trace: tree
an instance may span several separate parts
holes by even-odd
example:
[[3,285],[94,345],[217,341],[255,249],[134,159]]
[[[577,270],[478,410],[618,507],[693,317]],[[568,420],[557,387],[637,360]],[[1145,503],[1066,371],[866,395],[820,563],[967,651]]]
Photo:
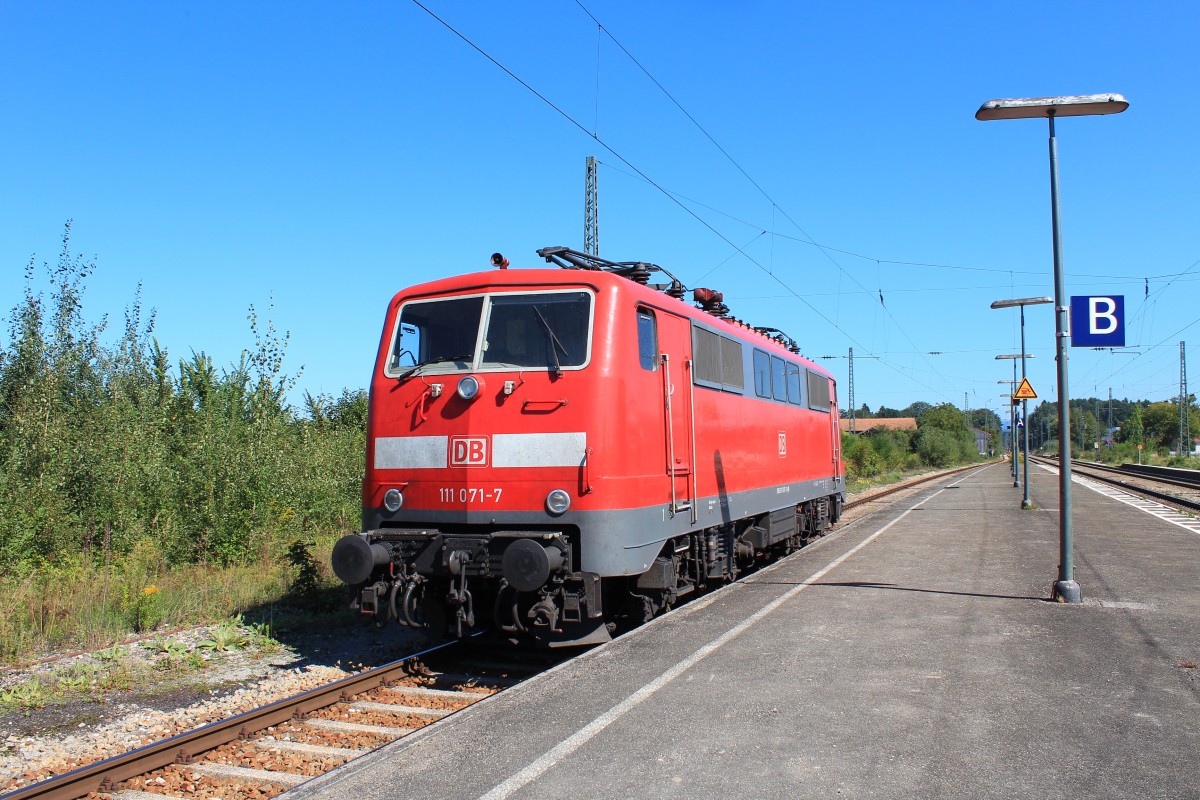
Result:
[[1095,415],[1091,410],[1072,408],[1070,421],[1072,442],[1081,446],[1084,450],[1091,451],[1095,449],[1095,444],[1101,437],[1102,432]]
[[918,418],[918,427],[922,430],[929,428],[937,428],[951,433],[966,432],[967,428],[967,420],[963,413],[952,404],[947,403],[934,407],[930,407],[926,404],[914,403],[910,408],[919,405],[924,405],[928,408]]
[[1116,437],[1117,441],[1123,443],[1144,444],[1144,430],[1142,410],[1140,406],[1134,406],[1131,414],[1120,427]]
[[[928,407],[917,420],[919,431],[914,443],[915,450],[926,462],[938,467],[947,466],[952,463],[970,460],[978,455],[975,444],[975,438],[968,426],[966,416],[952,404],[946,403],[933,407]],[[915,402],[910,408],[918,406]]]
[[1152,403],[1146,408],[1142,416],[1146,441],[1153,446],[1172,448],[1177,444],[1179,429],[1179,408],[1176,403],[1166,402]]
[[983,408],[970,410],[967,416],[970,425],[981,430],[988,431],[999,430],[1001,423],[1000,418],[992,409]]

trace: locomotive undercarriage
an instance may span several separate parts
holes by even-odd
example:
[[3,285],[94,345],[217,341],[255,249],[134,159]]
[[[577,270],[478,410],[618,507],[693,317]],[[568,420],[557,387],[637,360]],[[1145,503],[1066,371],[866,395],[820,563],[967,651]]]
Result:
[[608,578],[578,569],[578,531],[566,530],[445,531],[434,529],[381,529],[343,537],[333,551],[333,569],[343,581],[356,587],[355,608],[382,624],[392,621],[438,635],[462,636],[475,629],[488,628],[516,642],[529,640],[546,647],[590,645],[608,641],[619,626],[638,626],[676,604],[682,597],[728,582],[766,560],[792,552],[823,534],[841,515],[841,499],[829,495],[756,517],[727,523],[668,539],[648,570],[637,576]]
[[796,507],[785,508],[754,518],[745,519],[668,540],[649,570],[636,578],[629,578],[630,616],[639,624],[670,608],[681,598],[696,591],[708,590],[722,583],[737,579],[740,575],[772,559],[794,552],[822,535],[841,517],[842,501],[836,495],[808,501]]

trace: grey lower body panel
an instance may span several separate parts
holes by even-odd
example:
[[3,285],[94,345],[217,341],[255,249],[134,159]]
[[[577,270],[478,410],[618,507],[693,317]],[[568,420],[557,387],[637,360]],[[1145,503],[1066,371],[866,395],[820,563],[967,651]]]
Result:
[[605,576],[640,575],[650,567],[668,539],[743,519],[751,518],[820,498],[834,496],[845,500],[845,482],[842,476],[784,484],[743,492],[702,498],[688,507],[673,509],[667,504],[627,509],[595,511],[571,511],[554,518],[544,511],[495,513],[470,511],[403,509],[393,515],[381,509],[366,508],[363,515],[364,531],[396,526],[404,528],[476,525],[490,529],[577,528],[580,532],[581,570]]

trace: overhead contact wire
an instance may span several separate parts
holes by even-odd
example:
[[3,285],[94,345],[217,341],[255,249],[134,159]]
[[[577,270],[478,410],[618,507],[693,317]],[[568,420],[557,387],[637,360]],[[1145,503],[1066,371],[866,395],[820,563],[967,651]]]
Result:
[[[774,280],[784,289],[807,307],[816,315],[842,334],[853,344],[869,351],[866,347],[806,299],[772,273],[708,222],[694,212],[598,136],[593,134],[583,125],[459,31],[418,0],[411,1],[478,53],[555,111],[579,130],[590,137],[644,180],[663,194],[698,222]],[[899,368],[880,359],[880,363],[902,376],[907,377],[933,393],[946,396],[943,392],[918,381]]]

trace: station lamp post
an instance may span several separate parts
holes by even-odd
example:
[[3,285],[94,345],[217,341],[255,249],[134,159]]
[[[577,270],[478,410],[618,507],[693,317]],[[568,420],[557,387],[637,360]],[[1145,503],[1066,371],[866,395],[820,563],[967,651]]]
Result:
[[[1015,379],[1015,361],[1014,364],[1014,380],[1003,379],[996,382],[1000,384],[1006,384],[1010,385],[1010,392],[1001,395],[1007,399],[1007,404],[1010,416],[1010,442],[1009,446],[1011,450],[1010,465],[1010,472],[1014,480],[1014,487],[1018,486],[1016,431],[1016,422],[1014,414],[1013,396],[1017,388],[1017,383]],[[997,359],[1002,357],[997,355]]]
[[[1017,369],[1017,361],[1025,357],[1032,358],[1032,353],[1027,356],[1022,353],[1017,354],[1006,354],[994,356],[996,360],[1012,360],[1014,377],[1011,382],[1013,390],[1009,397],[1011,420],[1011,426],[1013,457],[1013,467],[1012,472],[1014,480],[1013,486],[1018,489],[1021,485],[1020,471],[1017,465],[1017,461],[1019,449],[1017,433],[1018,416],[1016,412],[1015,395],[1019,385],[1016,375]],[[1025,477],[1026,483],[1029,477],[1026,469]]]
[[[1049,297],[1036,297],[993,301],[991,309],[1005,308],[1020,306],[1021,367],[1021,379],[1026,380],[1026,371],[1025,358],[1034,356],[1026,354],[1024,324],[1025,318],[1024,309],[1026,305],[1036,305],[1053,303],[1053,299]],[[1027,510],[1033,508],[1030,495],[1028,468],[1029,454],[1029,422],[1026,399],[1022,398],[1023,440],[1023,447],[1025,455],[1023,470],[1024,494],[1022,504],[1022,508]]]
[[1060,557],[1058,577],[1052,588],[1052,597],[1062,603],[1082,603],[1080,588],[1073,575],[1071,515],[1071,480],[1069,426],[1069,399],[1067,375],[1066,340],[1068,333],[1067,316],[1069,311],[1063,278],[1059,213],[1057,150],[1055,131],[1055,117],[1115,114],[1123,111],[1130,105],[1121,94],[1106,94],[1036,98],[997,99],[985,102],[974,115],[979,121],[1038,118],[1047,118],[1049,125],[1049,147],[1056,332],[1056,344],[1060,461],[1059,499]]

